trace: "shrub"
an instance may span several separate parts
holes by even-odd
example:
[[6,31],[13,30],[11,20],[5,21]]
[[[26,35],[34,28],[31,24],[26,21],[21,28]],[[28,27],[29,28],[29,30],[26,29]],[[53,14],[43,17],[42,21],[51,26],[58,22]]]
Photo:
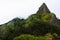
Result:
[[14,38],[14,40],[45,40],[45,37],[41,36],[38,37],[36,36],[26,34],[22,34],[24,35],[21,35],[17,37]]

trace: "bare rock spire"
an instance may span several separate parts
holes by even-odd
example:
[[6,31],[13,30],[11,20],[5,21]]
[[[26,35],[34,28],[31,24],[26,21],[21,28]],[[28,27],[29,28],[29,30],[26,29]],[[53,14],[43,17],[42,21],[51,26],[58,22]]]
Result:
[[43,3],[37,12],[38,13],[50,13],[50,11],[45,3]]

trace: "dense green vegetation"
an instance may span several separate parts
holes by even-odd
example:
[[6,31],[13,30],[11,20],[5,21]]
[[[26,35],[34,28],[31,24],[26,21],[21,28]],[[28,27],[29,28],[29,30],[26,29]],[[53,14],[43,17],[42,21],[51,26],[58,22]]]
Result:
[[[20,18],[15,18],[7,23],[0,25],[0,40],[52,40],[53,37],[57,37],[58,35],[60,35],[60,20],[56,18],[56,16],[53,13],[50,13],[50,12],[46,11],[47,9],[45,11],[43,10],[42,9],[44,9],[46,6],[44,3],[45,7],[41,9],[40,9],[40,12],[42,10],[42,12],[41,13],[38,11],[38,13],[34,14],[31,15],[31,16],[28,17],[27,19],[20,19]],[[46,11],[46,12],[45,12]]]
[[[48,14],[48,13],[45,13],[41,15],[38,15],[38,14],[33,14],[33,15],[31,15],[29,18],[26,19],[19,19],[19,18],[16,18],[5,24],[1,25],[1,27],[0,27],[0,38],[1,40],[34,40],[35,38],[36,40],[40,40],[41,39],[41,40],[45,40],[44,37],[47,33],[51,33],[53,35],[55,32],[57,35],[59,35],[60,30],[58,26],[51,24],[49,22],[50,19],[51,19],[51,17],[53,14]],[[26,34],[26,35],[23,35],[23,34]],[[28,36],[27,34],[29,34]],[[42,37],[42,38],[39,38]],[[32,36],[32,35],[34,35]],[[41,36],[39,37],[39,36]],[[22,35],[21,34],[22,34]],[[20,36],[19,36],[20,35]],[[25,37],[24,36],[25,36]],[[28,39],[27,39],[28,38]]]
[[45,37],[43,36],[39,36],[39,37],[31,35],[25,34],[23,34],[19,36],[14,38],[14,40],[45,40]]

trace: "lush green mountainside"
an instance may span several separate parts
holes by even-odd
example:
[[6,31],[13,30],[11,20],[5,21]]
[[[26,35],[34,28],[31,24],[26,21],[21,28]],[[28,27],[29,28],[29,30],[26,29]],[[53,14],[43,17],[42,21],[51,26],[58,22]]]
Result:
[[22,29],[23,31],[22,26],[24,23],[23,24],[24,20],[25,19],[23,19],[16,18],[12,20],[5,24],[1,25],[0,30],[0,39],[3,40],[12,40],[13,38],[14,37],[20,34],[21,32],[22,34]]
[[[26,21],[25,21],[25,26],[27,29],[29,29],[28,33],[35,34],[35,35],[43,35],[43,34],[46,34],[46,33],[51,32],[52,33],[53,32],[53,33],[59,33],[55,31],[58,31],[58,26],[57,25],[58,25],[58,22],[56,16],[53,13],[42,13],[42,14],[34,14],[30,16],[28,19],[26,19]],[[54,17],[54,18],[51,18]],[[54,31],[54,30],[56,30]],[[30,32],[30,31],[32,31]],[[32,32],[32,33],[31,32]]]
[[[51,35],[51,36],[55,35],[53,36],[60,35],[60,20],[57,19],[55,14],[51,13],[47,7],[45,3],[43,3],[43,4],[39,9],[37,12],[37,13],[31,15],[26,19],[15,18],[7,23],[0,26],[0,40],[32,40],[34,39],[35,40],[36,37],[36,40],[41,40],[39,39],[44,40],[45,40],[45,37],[40,38],[42,37],[39,36],[46,36],[44,35],[48,34],[48,36]],[[49,34],[47,33],[51,33],[52,34]],[[28,33],[30,35],[27,35]],[[23,35],[21,35],[22,33]],[[24,35],[25,33],[26,35]],[[19,37],[19,35],[20,35],[20,36]],[[32,36],[33,35],[35,36]],[[17,36],[18,36],[18,37],[17,38]],[[25,37],[24,38],[24,36],[25,36]],[[15,39],[15,37],[16,37],[16,38]],[[23,37],[23,38],[22,39],[22,37]],[[28,39],[28,37],[29,37],[29,38]],[[32,39],[30,39],[30,38],[31,38]]]
[[34,14],[29,17],[29,18],[25,21],[29,23],[29,20],[31,24],[32,21],[44,22],[56,24],[58,23],[57,19],[53,13],[42,13],[41,15],[39,14]]

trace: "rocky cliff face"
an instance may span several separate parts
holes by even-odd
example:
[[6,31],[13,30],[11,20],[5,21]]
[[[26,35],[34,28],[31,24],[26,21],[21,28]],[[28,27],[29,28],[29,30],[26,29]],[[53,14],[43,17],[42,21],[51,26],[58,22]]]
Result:
[[37,12],[38,13],[47,13],[45,12],[50,13],[50,11],[45,3],[43,3]]
[[51,18],[49,19],[49,23],[52,24],[57,24],[58,23],[58,19],[57,19],[55,14],[51,13],[46,4],[44,2],[39,9],[36,14],[40,14],[40,15],[45,13],[52,14]]
[[55,15],[52,15],[50,21],[49,19],[49,23],[54,24],[56,25],[58,22],[58,20]]

